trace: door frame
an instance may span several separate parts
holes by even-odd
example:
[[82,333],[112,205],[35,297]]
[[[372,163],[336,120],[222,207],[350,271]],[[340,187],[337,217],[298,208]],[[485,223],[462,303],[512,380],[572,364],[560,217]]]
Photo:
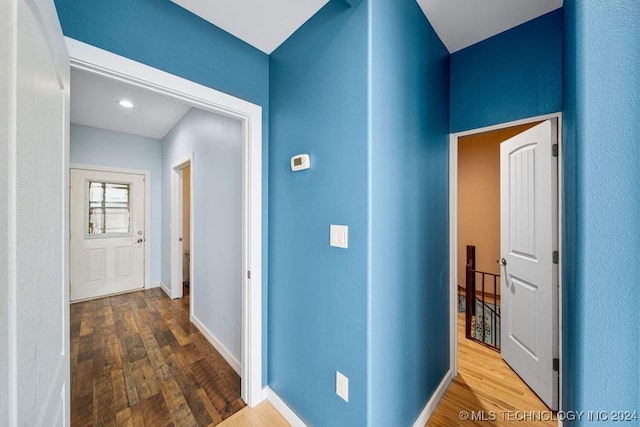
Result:
[[161,94],[200,109],[239,120],[242,124],[242,189],[243,230],[242,243],[242,314],[241,397],[251,408],[264,400],[265,396],[262,386],[262,320],[262,294],[263,290],[262,277],[262,107],[211,88],[67,37],[65,39],[71,62],[71,68]]
[[563,260],[562,234],[563,222],[563,200],[562,141],[562,113],[558,112],[499,124],[450,134],[449,143],[449,220],[450,224],[449,231],[449,255],[450,263],[449,267],[450,289],[450,370],[453,374],[452,378],[458,375],[458,368],[457,299],[458,229],[457,231],[458,211],[458,142],[461,137],[542,121],[553,119],[557,120],[558,140],[558,177],[557,181],[558,209],[557,223],[559,260],[558,267],[558,319],[559,379],[559,411],[562,411],[562,398],[563,394],[562,373],[563,347],[562,303],[563,286],[562,282]]
[[190,290],[190,317],[193,318],[193,299],[195,285],[193,287],[193,252],[193,241],[194,233],[192,232],[193,226],[193,198],[194,194],[193,187],[193,167],[194,153],[192,152],[186,156],[176,161],[171,164],[171,177],[170,181],[171,189],[170,199],[171,209],[170,227],[171,263],[171,273],[170,296],[173,299],[183,297],[183,265],[184,249],[180,250],[180,237],[184,237],[182,231],[183,213],[182,209],[183,201],[183,171],[186,166],[191,166],[190,173],[190,187],[189,191],[190,199],[189,215],[190,225],[190,260],[189,264]]
[[[144,219],[145,223],[144,230],[144,258],[143,281],[145,289],[157,287],[158,283],[151,283],[150,280],[151,265],[150,256],[151,251],[150,248],[152,238],[150,228],[150,171],[146,170],[125,168],[113,167],[89,164],[75,163],[69,163],[69,173],[74,169],[99,172],[120,173],[142,175],[144,176]],[[69,258],[69,268],[71,268],[70,256]],[[69,206],[69,216],[70,214],[71,206]],[[79,302],[83,300],[72,301]]]

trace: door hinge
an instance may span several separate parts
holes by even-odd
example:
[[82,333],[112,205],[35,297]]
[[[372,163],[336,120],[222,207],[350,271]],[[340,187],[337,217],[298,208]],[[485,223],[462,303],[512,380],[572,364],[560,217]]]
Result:
[[558,264],[559,262],[559,252],[557,251],[553,251],[552,258],[553,265],[554,264]]
[[251,279],[251,272],[249,271],[247,271],[247,279]]
[[558,144],[556,143],[557,144],[552,144],[552,156],[554,157],[558,157]]
[[559,358],[554,358],[553,361],[553,371],[555,372],[559,372]]

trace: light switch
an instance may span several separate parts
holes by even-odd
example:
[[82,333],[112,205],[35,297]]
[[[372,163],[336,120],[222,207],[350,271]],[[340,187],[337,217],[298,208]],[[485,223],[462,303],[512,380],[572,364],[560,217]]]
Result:
[[349,380],[345,375],[338,371],[336,371],[336,394],[340,397],[347,402],[349,401]]
[[344,225],[335,225],[331,224],[330,227],[330,245],[334,247],[344,248],[348,248],[348,226]]

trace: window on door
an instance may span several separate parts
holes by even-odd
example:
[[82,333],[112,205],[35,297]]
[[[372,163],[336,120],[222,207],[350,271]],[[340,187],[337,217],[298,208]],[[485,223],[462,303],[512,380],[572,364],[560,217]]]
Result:
[[119,183],[88,181],[87,207],[88,213],[86,231],[87,235],[92,236],[101,236],[129,234],[131,232],[130,223],[130,184],[126,183]]

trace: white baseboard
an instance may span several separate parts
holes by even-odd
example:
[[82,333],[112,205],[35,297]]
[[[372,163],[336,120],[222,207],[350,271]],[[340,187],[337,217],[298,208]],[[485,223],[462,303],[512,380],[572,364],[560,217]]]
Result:
[[159,286],[165,293],[169,298],[171,298],[171,294],[170,290],[163,282],[159,282]]
[[157,281],[159,282],[149,282],[145,284],[145,289],[150,289],[154,288],[161,287],[161,282]]
[[191,321],[205,337],[230,365],[238,375],[242,376],[241,371],[241,364],[229,351],[198,319],[195,316],[191,315],[190,318]]
[[271,388],[267,386],[263,389],[266,396],[266,398],[274,407],[286,420],[293,427],[307,427],[305,423],[298,416]]
[[453,380],[454,377],[451,369],[447,371],[447,372],[427,403],[418,418],[413,425],[413,427],[424,427],[427,423],[430,417],[434,411],[448,387]]
[[[412,427],[421,427],[425,426],[453,379],[453,374],[450,369],[443,378],[441,382],[427,403],[425,407]],[[264,390],[266,398],[283,417],[290,423],[292,427],[306,427],[305,423],[268,385]]]

